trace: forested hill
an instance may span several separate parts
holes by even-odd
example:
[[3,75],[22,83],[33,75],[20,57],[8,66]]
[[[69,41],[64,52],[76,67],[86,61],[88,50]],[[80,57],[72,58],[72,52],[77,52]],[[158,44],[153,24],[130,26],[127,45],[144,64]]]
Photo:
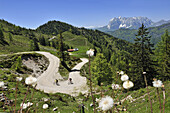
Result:
[[104,53],[108,60],[110,59],[111,55],[114,51],[120,50],[124,50],[130,52],[131,50],[131,43],[128,42],[121,39],[116,38],[106,33],[102,32],[98,30],[93,30],[82,28],[78,28],[63,22],[57,21],[53,20],[55,21],[50,21],[47,23],[43,25],[42,25],[36,29],[36,31],[41,33],[48,34],[56,35],[60,33],[58,32],[66,32],[66,31],[77,36],[85,37],[91,44],[100,49],[98,50],[101,51],[103,53]]
[[[135,35],[135,33],[136,35],[138,30],[132,29],[121,29],[114,31],[109,31],[105,33],[109,33],[111,35],[127,41],[134,43]],[[155,44],[156,45],[161,39],[161,35],[162,35],[164,34],[166,29],[169,31],[170,31],[170,23],[162,25],[161,26],[153,27],[148,28],[149,34],[151,37],[152,35],[151,39],[151,43]]]
[[[35,30],[23,28],[19,26],[17,26],[4,20],[0,20],[0,26],[4,35],[4,39],[7,43],[8,41],[8,46],[4,46],[0,45],[1,50],[4,51],[0,54],[5,53],[16,52],[25,51],[29,51],[31,47],[29,46],[34,43],[32,42],[37,42],[40,46],[40,50],[42,50],[41,48],[45,48],[43,46],[50,46],[56,48],[54,49],[58,49],[57,46],[58,42],[57,39],[50,41],[48,40],[54,36],[59,37],[59,32],[62,32],[64,39],[64,43],[66,44],[65,49],[72,47],[77,47],[84,49],[83,54],[88,48],[92,48],[94,49],[98,52],[100,52],[104,54],[108,61],[110,61],[111,55],[120,51],[124,51],[131,52],[131,48],[132,44],[128,42],[121,39],[116,38],[106,33],[97,30],[93,30],[82,28],[78,28],[63,22],[57,21],[50,21],[39,27]],[[42,39],[45,40],[45,44],[41,43]],[[12,39],[9,38],[12,37]]]

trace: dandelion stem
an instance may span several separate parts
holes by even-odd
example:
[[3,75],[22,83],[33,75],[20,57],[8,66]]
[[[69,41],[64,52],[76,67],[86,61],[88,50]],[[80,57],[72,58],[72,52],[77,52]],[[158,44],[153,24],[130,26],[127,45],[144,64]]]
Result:
[[161,102],[160,96],[159,93],[159,89],[157,88],[158,100],[159,100],[160,108],[159,106],[160,110],[160,113],[162,113]]
[[[35,88],[37,85],[38,84],[36,84],[33,89],[33,90],[30,102],[32,102],[33,96],[34,96]],[[30,107],[27,111],[27,113],[29,113]]]
[[118,113],[119,113],[119,111],[116,105],[115,107],[116,109]]
[[89,54],[89,72],[90,82],[90,86],[91,94],[93,102],[94,109],[94,113],[96,113],[95,103],[92,91],[92,80],[90,68],[91,65],[90,64],[91,63],[90,60],[90,56]]
[[149,91],[147,83],[146,75],[144,73],[144,79],[146,86],[148,97],[150,102],[151,112],[152,113],[153,113],[152,108],[152,103],[150,97]]
[[[5,101],[6,102],[7,101],[7,97],[5,95],[3,88],[1,88],[2,91],[4,95]],[[7,105],[7,106],[10,111],[11,112],[12,112],[11,108]]]
[[102,88],[103,84],[102,82],[101,84],[101,99],[103,96],[103,91],[102,93],[103,90],[103,86]]
[[163,88],[163,100],[164,98],[163,105],[163,113],[165,113],[165,91],[164,84],[162,88]]
[[24,103],[29,90],[30,86],[28,86],[28,88],[23,101],[21,106],[18,112],[19,113],[22,108]]
[[16,88],[15,99],[15,103],[14,107],[15,105],[14,113],[16,112],[16,106],[17,94],[17,90],[19,81],[17,81]]
[[126,100],[128,96],[129,89],[127,89],[127,95],[125,97],[123,102],[122,100],[122,107],[125,100],[126,102]]

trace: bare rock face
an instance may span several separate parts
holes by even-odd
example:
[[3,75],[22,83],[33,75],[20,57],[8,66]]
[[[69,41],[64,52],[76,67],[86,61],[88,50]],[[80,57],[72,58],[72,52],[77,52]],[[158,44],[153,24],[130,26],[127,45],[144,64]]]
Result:
[[33,70],[32,74],[33,76],[38,77],[46,70],[49,64],[47,60],[48,59],[46,59],[43,57],[42,56],[36,57],[30,55],[22,57],[22,61],[23,65],[24,65],[28,68]]
[[138,29],[143,24],[147,27],[154,27],[169,23],[170,21],[170,20],[167,21],[163,20],[156,22],[154,22],[150,19],[146,17],[124,17],[118,16],[120,17],[115,17],[110,20],[108,24],[108,25],[101,27],[97,28],[97,29],[105,32],[106,31],[114,31],[120,29]]

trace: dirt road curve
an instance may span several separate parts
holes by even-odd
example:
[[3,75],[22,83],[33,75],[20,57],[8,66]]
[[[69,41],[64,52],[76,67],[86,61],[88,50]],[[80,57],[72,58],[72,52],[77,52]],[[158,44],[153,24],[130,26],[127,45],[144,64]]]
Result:
[[[58,69],[60,62],[59,58],[47,52],[36,52],[45,56],[49,59],[49,65],[46,71],[39,77],[38,78],[36,90],[37,89],[41,90],[47,93],[55,93],[57,92],[69,94],[73,96],[75,96],[79,94],[79,92],[86,93],[88,92],[87,81],[85,77],[80,76],[80,72],[78,71],[74,71],[69,73],[69,78],[72,78],[73,84],[68,84],[69,81],[63,81],[63,79],[59,73],[58,74]],[[72,70],[80,70],[83,65],[88,62],[88,59],[82,58],[81,57],[82,62],[76,65]],[[55,83],[55,79],[58,79],[59,81],[59,85],[58,87]]]

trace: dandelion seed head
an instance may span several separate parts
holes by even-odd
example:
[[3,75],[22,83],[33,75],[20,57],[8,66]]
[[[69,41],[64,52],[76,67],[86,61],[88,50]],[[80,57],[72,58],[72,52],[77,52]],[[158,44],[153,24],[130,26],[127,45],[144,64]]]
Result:
[[158,80],[155,80],[151,83],[153,83],[153,86],[159,88],[157,87],[162,87],[163,84],[162,81]]
[[121,76],[121,80],[124,81],[126,81],[130,78],[125,74]]
[[119,74],[123,75],[125,73],[122,71],[121,70]]
[[16,81],[21,81],[22,79],[22,77],[16,77]]
[[27,104],[24,103],[23,106],[22,103],[19,105],[23,107],[22,108],[22,109],[26,109],[28,107]]
[[121,87],[117,84],[112,84],[112,89],[121,89]]
[[146,74],[146,72],[143,72],[143,74]]
[[48,108],[48,104],[43,104],[43,109],[47,109]]
[[0,87],[4,87],[4,82],[2,81],[0,81]]
[[85,53],[89,56],[93,56],[94,54],[94,50],[92,49],[89,50]]
[[123,84],[123,87],[126,89],[132,88],[134,86],[133,82],[132,82],[128,80],[129,81],[125,81]]
[[108,111],[109,110],[113,107],[113,103],[114,103],[112,98],[109,96],[105,96],[107,97],[102,98],[100,102],[99,103],[99,108],[104,111]]
[[28,85],[35,85],[37,81],[37,78],[30,76],[31,77],[27,77],[25,80],[25,83]]

